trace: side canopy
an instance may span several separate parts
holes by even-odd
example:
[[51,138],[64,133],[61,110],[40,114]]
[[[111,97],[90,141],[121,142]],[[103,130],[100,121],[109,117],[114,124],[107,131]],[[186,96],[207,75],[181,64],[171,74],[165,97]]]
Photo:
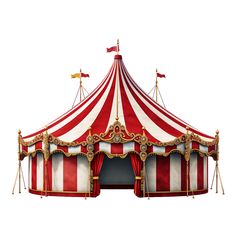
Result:
[[185,156],[188,161],[191,152],[197,152],[201,155],[211,156],[217,160],[218,158],[218,146],[219,138],[217,132],[215,138],[201,132],[183,121],[168,111],[157,103],[151,98],[137,85],[128,72],[123,62],[121,55],[116,55],[110,70],[104,79],[96,89],[91,94],[70,110],[49,124],[45,128],[24,137],[19,132],[19,150],[21,159],[28,155],[34,155],[38,152],[43,152],[45,158],[49,158],[52,153],[61,152],[68,156],[76,155],[81,153],[86,155],[91,161],[96,153],[103,152],[109,157],[119,156],[124,158],[128,153],[133,152],[139,154],[142,160],[146,159],[147,155],[152,154],[167,156],[173,152],[177,152]]

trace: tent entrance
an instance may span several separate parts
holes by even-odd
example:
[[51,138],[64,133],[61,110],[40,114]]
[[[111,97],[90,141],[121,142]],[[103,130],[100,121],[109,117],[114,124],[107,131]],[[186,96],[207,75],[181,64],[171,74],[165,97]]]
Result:
[[119,157],[115,157],[111,159],[109,158],[105,155],[102,167],[99,178],[100,185],[102,189],[132,189],[134,188],[135,176],[132,167],[129,155],[125,158],[123,159]]

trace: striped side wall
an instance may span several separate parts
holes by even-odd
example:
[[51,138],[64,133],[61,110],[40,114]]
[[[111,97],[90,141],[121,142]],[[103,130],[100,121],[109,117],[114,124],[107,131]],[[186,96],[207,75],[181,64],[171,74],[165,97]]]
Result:
[[[173,153],[169,157],[165,157],[153,155],[149,156],[146,162],[146,191],[152,193],[165,191],[170,192],[175,192],[186,191],[186,184],[187,180],[186,169],[186,162],[182,156],[177,153]],[[189,167],[189,191],[203,190],[208,189],[208,158],[199,156],[197,153],[192,153],[190,158]]]
[[[65,192],[63,191],[83,193],[88,192],[89,183],[88,178],[88,171],[89,167],[88,162],[86,157],[80,155],[71,157],[66,157],[61,153],[57,153],[52,155],[52,157],[48,160],[47,169],[48,176],[47,183],[47,190],[57,192]],[[41,191],[44,190],[45,184],[46,183],[45,178],[45,162],[43,158],[43,154],[39,153],[34,157],[29,157],[29,185],[30,189]]]

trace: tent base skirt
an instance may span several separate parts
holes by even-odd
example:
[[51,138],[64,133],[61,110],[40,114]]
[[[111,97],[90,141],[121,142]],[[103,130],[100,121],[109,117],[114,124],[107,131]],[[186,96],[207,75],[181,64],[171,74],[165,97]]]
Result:
[[[159,192],[145,193],[145,197],[168,197],[183,196],[187,196],[187,195],[186,191],[176,192],[160,191]],[[203,189],[205,190],[199,190],[188,192],[188,196],[204,194],[208,193],[208,189]]]
[[[47,193],[44,191],[29,189],[29,193],[38,195],[43,196],[54,196],[71,197],[89,197],[89,193],[82,193],[69,191],[59,192],[47,191]],[[91,192],[90,197],[97,197],[92,193]]]

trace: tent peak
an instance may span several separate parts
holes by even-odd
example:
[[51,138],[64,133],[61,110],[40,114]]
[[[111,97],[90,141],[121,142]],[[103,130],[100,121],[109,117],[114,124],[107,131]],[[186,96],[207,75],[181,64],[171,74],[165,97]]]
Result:
[[116,55],[115,54],[114,59],[120,59],[121,61],[122,57],[121,55]]

